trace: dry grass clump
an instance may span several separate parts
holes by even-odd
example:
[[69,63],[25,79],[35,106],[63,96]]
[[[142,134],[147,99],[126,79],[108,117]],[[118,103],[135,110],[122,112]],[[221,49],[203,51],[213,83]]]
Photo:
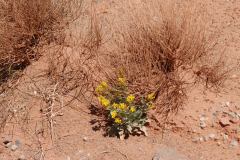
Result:
[[67,1],[63,0],[56,2],[52,0],[17,0],[19,1],[11,0],[0,0],[0,10],[1,14],[0,19],[0,37],[1,35],[0,44],[0,84],[5,82],[14,75],[15,72],[23,69],[31,63],[31,61],[36,60],[41,56],[38,51],[39,47],[52,42],[56,42],[60,43],[64,37],[64,26],[66,26],[66,23],[75,18],[72,14],[72,12],[76,12],[74,16],[77,16],[79,11],[72,10],[72,5],[81,6],[81,1],[74,1],[76,0]]
[[[138,69],[142,65],[146,66],[144,72],[152,71],[156,72],[160,71],[166,74],[180,69],[180,67],[191,67],[203,57],[208,56],[215,43],[210,38],[206,33],[206,29],[202,17],[198,16],[201,12],[189,4],[183,3],[182,5],[171,2],[166,2],[166,4],[160,5],[154,2],[145,4],[148,6],[144,11],[144,8],[134,14],[134,18],[126,31],[120,37],[124,40],[119,42],[119,48],[123,50],[123,58],[127,58],[127,63],[138,62],[138,65],[134,69]],[[154,11],[148,10],[150,7]]]
[[[201,9],[197,9],[190,3],[181,2],[180,4],[172,1],[167,1],[160,4],[158,1],[144,2],[143,5],[136,9],[134,5],[129,7],[134,7],[129,23],[126,28],[119,31],[117,37],[117,52],[111,57],[113,68],[124,70],[132,86],[132,90],[136,91],[149,92],[149,90],[158,92],[157,107],[156,112],[163,113],[164,117],[170,113],[177,111],[184,103],[186,99],[186,89],[188,81],[183,75],[187,72],[193,72],[193,70],[200,61],[205,58],[211,59],[216,42],[212,36],[207,35],[206,24],[203,20],[204,15]],[[221,80],[220,75],[210,77],[206,80],[219,84]],[[219,73],[218,67],[213,68],[213,71]],[[208,75],[205,71],[201,70],[201,74]]]
[[232,70],[233,72],[234,67],[225,67],[227,66],[226,62],[226,58],[220,57],[216,62],[217,57],[216,55],[215,60],[216,61],[213,61],[210,56],[210,59],[206,59],[205,57],[204,61],[201,61],[201,63],[197,65],[196,70],[195,68],[194,74],[196,75],[196,79],[195,83],[199,82],[203,82],[204,83],[206,88],[211,89],[218,92],[221,87],[223,87],[224,83],[228,78],[231,72]]
[[[89,52],[87,52],[87,55],[82,55],[80,48],[77,52],[75,49],[71,48],[62,48],[58,53],[54,53],[50,55],[48,61],[49,61],[49,65],[47,70],[47,74],[53,83],[58,83],[59,87],[61,90],[60,92],[66,95],[70,92],[76,89],[80,89],[81,91],[82,92],[78,94],[84,93],[84,91],[88,90],[92,82],[91,77],[92,77],[90,72],[91,70],[91,65],[89,57]],[[76,99],[80,95],[74,95]]]
[[[96,52],[101,44],[101,32],[99,27],[93,10],[91,10],[90,14],[86,16],[80,16],[75,22],[71,24],[69,29],[66,34],[66,39],[63,43],[63,45],[55,46],[48,54],[48,66],[47,73],[49,77],[53,83],[58,83],[59,88],[61,89],[61,93],[67,96],[71,96],[70,101],[75,99],[90,102],[92,94],[93,88],[94,79],[96,71],[95,67],[97,62],[96,56]],[[87,98],[85,96],[91,96]]]

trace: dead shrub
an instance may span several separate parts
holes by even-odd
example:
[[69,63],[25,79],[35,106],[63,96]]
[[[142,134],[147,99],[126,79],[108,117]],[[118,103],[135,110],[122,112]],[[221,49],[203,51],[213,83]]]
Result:
[[[95,11],[91,10],[90,14],[86,16],[80,16],[76,21],[71,24],[69,29],[66,34],[66,39],[63,44],[64,45],[56,46],[48,53],[48,67],[47,72],[48,76],[53,83],[58,83],[61,89],[60,93],[66,96],[71,97],[69,103],[74,100],[78,100],[83,101],[90,103],[93,95],[92,93],[93,89],[92,84],[93,86],[96,71],[95,69],[97,61],[96,57],[96,53],[102,42],[100,28],[96,18]],[[83,9],[83,13],[85,13],[85,9]]]
[[[4,83],[10,78],[11,78],[16,71],[24,69],[27,66],[34,60],[37,60],[41,55],[38,49],[42,46],[49,43],[53,42],[60,43],[64,37],[64,28],[68,22],[72,20],[77,17],[80,11],[71,9],[72,5],[75,7],[81,6],[81,1],[77,1],[73,0],[70,1],[62,0],[55,2],[52,0],[17,0],[19,1],[11,0],[0,0],[0,12],[2,13],[0,17],[0,37],[1,35],[0,44],[0,84]],[[74,17],[72,12],[75,12]]]
[[[128,79],[132,84],[131,89],[135,91],[147,92],[152,91],[158,92],[157,107],[156,112],[161,114],[163,117],[167,117],[171,113],[176,113],[183,105],[186,99],[186,89],[188,81],[182,76],[186,72],[192,72],[194,67],[205,57],[211,57],[216,43],[214,36],[207,33],[206,27],[206,23],[203,21],[204,15],[201,9],[197,9],[190,3],[180,3],[167,1],[159,5],[159,1],[152,1],[150,2],[146,2],[138,9],[134,8],[127,27],[120,27],[116,34],[117,40],[116,38],[117,50],[111,55],[111,65],[117,70],[122,70],[125,72]],[[208,78],[209,81],[223,80],[218,76]],[[215,68],[216,72],[222,71]],[[201,73],[208,74],[202,71]]]

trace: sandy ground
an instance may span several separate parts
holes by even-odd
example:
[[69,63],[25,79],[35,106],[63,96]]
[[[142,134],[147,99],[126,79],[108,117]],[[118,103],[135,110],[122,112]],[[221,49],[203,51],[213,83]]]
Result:
[[[10,95],[7,99],[13,99],[17,101],[11,105],[18,105],[25,109],[31,109],[30,123],[15,124],[16,118],[12,118],[12,123],[8,123],[5,130],[1,135],[2,141],[9,139],[14,141],[19,140],[21,144],[17,151],[12,151],[1,143],[0,154],[0,160],[6,160],[17,159],[24,155],[26,159],[66,160],[92,159],[93,160],[149,160],[162,149],[167,147],[175,150],[174,154],[176,154],[175,160],[177,159],[177,155],[183,155],[190,160],[240,160],[240,121],[229,122],[224,126],[219,124],[224,116],[228,120],[232,120],[231,113],[240,115],[240,68],[237,71],[232,74],[222,92],[217,94],[206,91],[201,87],[192,89],[189,93],[189,98],[184,108],[171,121],[163,134],[159,131],[149,129],[149,136],[131,137],[129,139],[122,141],[116,138],[103,137],[103,131],[93,131],[93,125],[89,122],[97,117],[91,115],[88,108],[85,104],[77,103],[73,103],[70,108],[63,108],[58,116],[56,116],[54,124],[55,141],[51,142],[48,131],[43,130],[48,125],[47,123],[41,124],[40,107],[42,104],[39,100],[35,99],[28,95],[18,91],[27,86],[29,86],[23,90],[28,91],[35,86],[30,84],[28,76],[21,78],[22,84],[19,85],[19,90],[14,91],[14,95]],[[235,64],[240,57],[240,0],[202,0],[201,3],[206,6],[209,13],[208,17],[210,24],[209,31],[213,32],[219,29],[221,34],[220,49],[225,47],[230,63]],[[98,8],[102,18],[106,18],[106,26],[110,24],[106,17],[115,15],[117,10],[122,13],[120,1],[106,0],[98,1]],[[36,62],[25,71],[26,75],[36,75],[41,74],[41,70],[44,65],[44,57],[40,61]],[[42,80],[41,85],[45,85]],[[40,72],[36,74],[35,70]],[[204,123],[201,128],[201,123]]]

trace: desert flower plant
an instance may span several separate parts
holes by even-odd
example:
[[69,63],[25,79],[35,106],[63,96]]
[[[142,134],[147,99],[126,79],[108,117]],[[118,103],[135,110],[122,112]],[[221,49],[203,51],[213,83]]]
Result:
[[147,113],[150,109],[155,108],[153,102],[155,98],[155,93],[151,93],[147,96],[143,95],[137,96],[129,91],[127,82],[125,78],[121,77],[116,80],[110,85],[106,82],[102,82],[97,86],[96,91],[100,105],[104,108],[108,126],[107,129],[107,134],[111,136],[117,136],[122,140],[130,135],[143,134],[147,135],[145,126],[148,121]]

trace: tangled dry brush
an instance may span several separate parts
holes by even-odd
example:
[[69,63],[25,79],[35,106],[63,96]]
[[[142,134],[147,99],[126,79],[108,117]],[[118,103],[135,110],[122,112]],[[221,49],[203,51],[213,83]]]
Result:
[[[74,95],[75,98],[85,96],[85,94],[93,91],[95,81],[106,78],[110,79],[114,79],[119,71],[123,72],[128,80],[132,92],[137,93],[156,92],[158,96],[156,100],[157,107],[154,113],[153,118],[157,119],[155,115],[160,115],[167,119],[169,113],[176,113],[183,105],[187,97],[186,91],[188,86],[198,81],[203,81],[207,83],[207,86],[213,86],[217,87],[221,85],[228,72],[222,59],[216,61],[214,51],[216,43],[216,37],[209,35],[202,10],[195,7],[190,3],[179,3],[171,1],[167,1],[163,3],[156,1],[146,2],[136,5],[128,1],[126,9],[128,10],[127,15],[120,15],[125,19],[124,24],[121,21],[114,33],[115,37],[111,38],[114,45],[102,44],[102,39],[101,20],[99,22],[92,2],[90,6],[90,19],[84,19],[84,13],[82,9],[82,1],[73,0],[69,1],[63,0],[56,2],[52,0],[1,0],[0,3],[0,72],[0,86],[14,78],[17,72],[27,67],[33,61],[38,60],[42,53],[40,50],[44,47],[51,46],[49,50],[49,67],[47,73],[48,77],[54,82],[58,82],[63,94],[68,94],[70,91],[78,89],[78,93]],[[75,25],[84,22],[86,30],[82,29],[78,36],[71,32]],[[109,53],[103,49],[107,47],[112,47]],[[97,77],[101,74],[101,78]]]

